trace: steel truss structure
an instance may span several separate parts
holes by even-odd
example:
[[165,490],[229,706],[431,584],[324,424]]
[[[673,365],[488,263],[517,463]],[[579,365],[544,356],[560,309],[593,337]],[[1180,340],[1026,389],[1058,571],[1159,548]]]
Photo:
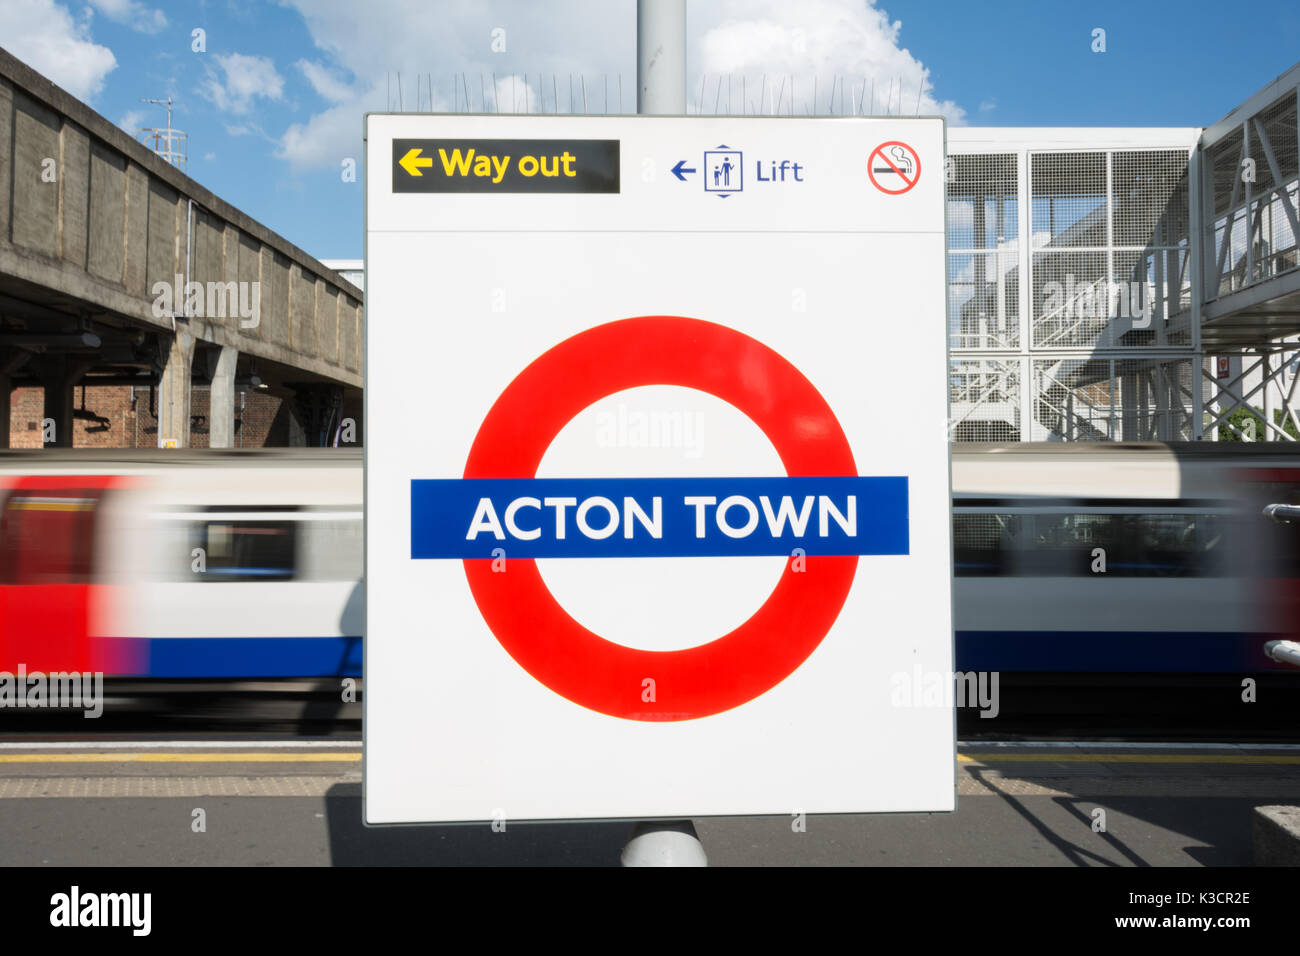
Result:
[[1300,141],[1295,120],[1300,64],[1210,129],[949,129],[947,167],[951,435],[962,441],[1057,440],[1217,440],[1221,429],[1243,440],[1293,440],[1300,435],[1300,258],[1297,254]]

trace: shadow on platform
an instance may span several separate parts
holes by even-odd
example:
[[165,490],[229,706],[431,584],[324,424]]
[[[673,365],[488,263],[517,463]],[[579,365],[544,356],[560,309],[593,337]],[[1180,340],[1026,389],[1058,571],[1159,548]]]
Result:
[[631,832],[632,824],[622,822],[506,824],[504,832],[494,832],[488,824],[369,827],[363,826],[360,786],[351,783],[335,785],[326,793],[325,802],[332,865],[339,866],[618,866],[621,851]]

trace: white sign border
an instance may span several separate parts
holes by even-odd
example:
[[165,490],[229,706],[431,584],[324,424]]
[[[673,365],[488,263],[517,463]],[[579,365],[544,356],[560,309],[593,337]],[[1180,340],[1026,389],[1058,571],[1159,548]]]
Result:
[[[364,297],[362,302],[363,464],[363,534],[362,595],[367,610],[362,617],[362,738],[361,823],[366,830],[414,827],[482,827],[490,820],[370,822],[367,810],[367,786],[369,699],[364,683],[369,661],[369,568],[369,526],[364,516],[369,514],[369,403],[363,399],[370,361],[369,324]],[[525,116],[529,114],[446,113],[386,111],[366,111],[362,117],[362,153],[364,168],[361,182],[363,205],[363,276],[369,262],[369,184],[372,173],[391,177],[391,168],[387,164],[380,170],[372,170],[368,158],[371,118],[412,117],[457,119],[499,116]],[[938,173],[944,180],[943,219],[944,254],[943,258],[944,298],[946,304],[951,280],[947,250],[948,231],[947,168],[949,159],[947,118],[937,113],[912,116],[887,117],[892,120],[938,120],[941,124],[943,150]],[[959,807],[957,763],[957,708],[951,707],[953,754],[953,805],[951,810],[895,811],[864,811],[847,815],[862,816],[923,816],[955,814]],[[952,443],[951,392],[945,389],[945,428],[947,453],[948,553],[953,554],[952,505]],[[579,823],[643,823],[636,817],[604,816],[524,819],[511,819],[510,824]],[[956,667],[955,567],[949,577],[949,659]],[[735,116],[706,114],[656,114],[653,119],[705,120],[722,118],[755,120],[791,118],[778,115]],[[946,330],[948,317],[946,309],[942,317],[944,325],[944,379],[951,374],[952,351],[951,337]],[[691,814],[694,819],[753,819],[773,816],[767,813],[744,814]],[[634,119],[637,114],[567,114],[593,118]],[[812,118],[825,120],[886,118],[825,116]],[[812,817],[838,816],[846,814],[808,813]]]

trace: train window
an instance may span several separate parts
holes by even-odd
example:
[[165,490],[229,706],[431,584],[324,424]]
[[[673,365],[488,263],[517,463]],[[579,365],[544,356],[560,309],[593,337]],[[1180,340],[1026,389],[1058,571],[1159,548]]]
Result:
[[1032,576],[1065,576],[1090,573],[1094,549],[1104,548],[1109,558],[1118,558],[1114,546],[1111,516],[1106,514],[1083,513],[1079,514],[1039,514],[1027,517],[1032,523],[1031,546],[1034,552],[1023,564],[1021,573]]
[[1014,551],[1021,547],[1021,516],[1008,514],[971,514],[955,513],[953,518],[954,572],[955,576],[997,576],[1014,573]]
[[1215,574],[1223,563],[1225,516],[1189,513],[1145,514],[1066,513],[1034,515],[1033,556],[1024,563],[1022,573],[1032,576],[1076,576],[1151,577],[1199,576]]
[[1133,549],[1134,573],[1146,576],[1198,576],[1215,573],[1214,559],[1225,553],[1223,542],[1227,516],[1200,514],[1153,514],[1125,517]]
[[0,583],[24,585],[88,583],[91,579],[94,541],[95,513],[103,489],[61,488],[17,491],[5,499],[0,516]]
[[218,582],[280,581],[294,578],[297,565],[297,542],[299,521],[284,515],[285,508],[276,508],[276,515],[258,513],[257,509],[242,509],[224,514],[218,509],[202,514],[202,520],[189,522],[189,542],[191,550],[190,578],[195,581]]

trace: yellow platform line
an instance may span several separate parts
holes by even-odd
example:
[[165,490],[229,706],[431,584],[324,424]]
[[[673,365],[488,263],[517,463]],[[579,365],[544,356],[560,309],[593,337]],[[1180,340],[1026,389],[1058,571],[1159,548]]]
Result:
[[971,753],[958,755],[958,763],[978,762],[983,763],[1029,762],[1044,763],[1117,763],[1140,764],[1225,764],[1248,765],[1300,765],[1300,755],[1216,754],[1146,754],[1124,753]]
[[264,752],[170,752],[126,753],[78,753],[0,754],[0,764],[37,763],[298,763],[358,762],[363,758],[360,752],[306,753],[277,753]]

